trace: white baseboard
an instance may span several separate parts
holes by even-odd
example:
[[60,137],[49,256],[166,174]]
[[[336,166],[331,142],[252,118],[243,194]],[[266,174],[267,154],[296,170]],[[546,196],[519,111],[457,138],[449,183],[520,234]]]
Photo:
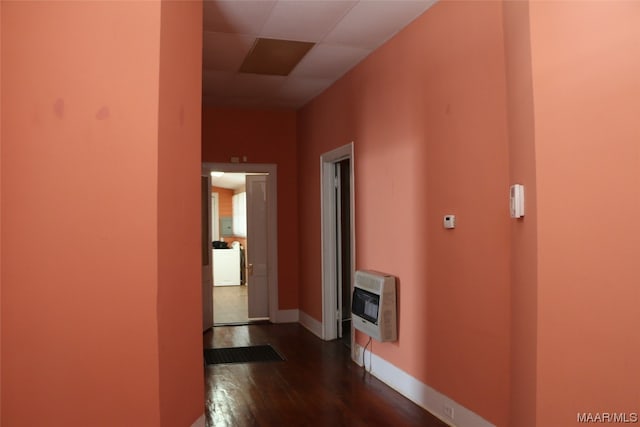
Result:
[[[365,362],[367,369],[371,368],[371,374],[379,379],[406,397],[450,425],[460,427],[496,427],[477,414],[473,412],[427,385],[423,383],[397,367],[367,350],[365,354]],[[362,346],[355,344],[355,349],[353,356],[354,361],[362,367]],[[445,414],[445,407],[452,408],[453,419]]]
[[299,320],[299,309],[291,309],[289,310],[278,310],[276,317],[276,321],[273,323],[297,323]]
[[307,329],[313,333],[320,338],[323,339],[323,332],[322,323],[318,321],[314,318],[302,311],[299,311],[299,322]]
[[205,427],[205,414],[203,414],[190,426],[193,427]]

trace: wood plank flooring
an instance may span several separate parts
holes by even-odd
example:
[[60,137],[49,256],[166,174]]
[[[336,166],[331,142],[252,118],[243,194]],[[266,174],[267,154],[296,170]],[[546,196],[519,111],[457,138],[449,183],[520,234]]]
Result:
[[241,364],[210,365],[205,368],[206,382],[206,412],[207,427],[284,426],[410,426],[441,427],[447,425],[364,371],[350,360],[349,351],[340,341],[324,342],[298,324],[261,324],[256,325],[215,327],[203,336],[205,348],[214,348],[269,344],[288,360],[281,362],[268,362]]

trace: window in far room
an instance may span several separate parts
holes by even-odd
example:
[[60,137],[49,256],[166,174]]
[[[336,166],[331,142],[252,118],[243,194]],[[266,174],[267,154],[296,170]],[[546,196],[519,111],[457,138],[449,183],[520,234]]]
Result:
[[233,211],[233,235],[240,237],[246,237],[246,192],[242,192],[233,195],[232,199]]

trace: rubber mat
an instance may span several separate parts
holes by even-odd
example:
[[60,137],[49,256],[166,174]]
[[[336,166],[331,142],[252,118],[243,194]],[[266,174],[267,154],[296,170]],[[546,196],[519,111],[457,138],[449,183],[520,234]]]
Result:
[[207,365],[212,364],[227,364],[242,363],[261,362],[282,361],[286,360],[274,349],[269,345],[258,345],[260,346],[238,347],[205,349],[204,354]]

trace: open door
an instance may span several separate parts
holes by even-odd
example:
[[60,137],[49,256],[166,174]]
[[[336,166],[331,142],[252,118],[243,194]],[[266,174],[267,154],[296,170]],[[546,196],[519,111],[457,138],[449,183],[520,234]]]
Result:
[[201,234],[202,266],[202,300],[203,310],[202,309],[203,332],[213,327],[213,297],[212,248],[211,211],[211,186],[210,175],[201,176],[201,216],[202,230]]
[[268,228],[267,191],[267,175],[246,175],[247,241],[248,293],[248,318],[269,318],[269,312],[268,236],[267,232]]
[[351,285],[355,263],[354,183],[353,142],[321,155],[321,207],[323,308],[322,338],[326,340],[342,339],[347,346],[351,345],[353,339],[351,319]]
[[251,276],[247,275],[248,303],[248,317],[252,319],[268,319],[275,323],[283,321],[278,310],[278,241],[277,168],[276,164],[242,163],[203,163],[203,172],[208,174],[214,171],[237,173],[246,173],[250,178],[245,183],[247,194],[246,204],[247,212],[247,241],[245,265],[251,264]]
[[336,293],[338,297],[337,306],[338,315],[337,322],[338,336],[347,347],[351,349],[351,301],[352,283],[351,248],[350,177],[350,159],[347,158],[335,163],[335,201],[336,209],[335,213],[336,233],[336,252],[337,288]]

